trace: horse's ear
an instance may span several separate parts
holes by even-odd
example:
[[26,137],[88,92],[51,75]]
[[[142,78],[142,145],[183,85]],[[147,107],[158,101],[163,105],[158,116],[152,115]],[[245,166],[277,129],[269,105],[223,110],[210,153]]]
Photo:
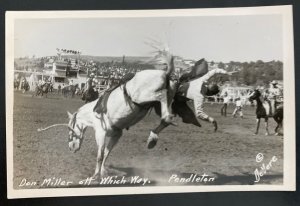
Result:
[[68,111],[67,112],[69,119],[71,119],[73,115]]

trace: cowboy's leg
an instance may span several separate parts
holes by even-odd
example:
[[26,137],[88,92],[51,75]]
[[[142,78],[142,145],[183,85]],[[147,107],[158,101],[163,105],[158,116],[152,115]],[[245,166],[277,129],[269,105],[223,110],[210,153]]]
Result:
[[238,109],[239,108],[235,107],[234,112],[233,111],[232,115],[234,118],[236,114]]
[[275,99],[273,98],[271,99],[270,100],[270,105],[271,109],[269,110],[271,110],[270,115],[274,115],[275,111]]
[[224,112],[223,111],[225,107],[225,105],[224,103],[221,109],[221,116],[223,116]]
[[227,114],[227,103],[225,103],[224,108],[224,115],[226,118]]
[[267,116],[271,115],[270,112],[271,114],[270,107],[270,103],[271,102],[267,101],[263,103],[264,109],[265,107],[266,115]]
[[240,113],[240,117],[244,118],[243,117],[243,112],[242,107],[240,107],[239,112]]
[[96,116],[99,117],[99,113],[100,114],[104,111],[102,111],[103,109],[103,105],[102,107],[103,101],[102,103],[103,99],[101,98],[100,98],[104,93],[105,95],[106,90],[105,92],[99,93],[98,100],[93,110],[94,111]]
[[268,117],[266,117],[265,120],[265,127],[266,131],[265,135],[269,135],[268,124]]
[[195,114],[197,118],[197,119],[201,119],[205,121],[207,121],[213,124],[214,128],[214,131],[216,131],[218,127],[217,128],[217,123],[214,118],[209,116],[209,115],[205,113],[203,109],[204,97],[202,94],[195,94],[194,97],[193,102],[194,100],[194,106]]

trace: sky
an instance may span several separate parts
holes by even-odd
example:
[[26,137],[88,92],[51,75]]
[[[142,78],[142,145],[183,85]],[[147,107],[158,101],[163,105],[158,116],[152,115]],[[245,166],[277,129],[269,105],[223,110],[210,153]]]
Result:
[[220,61],[224,62],[235,61],[254,61],[261,60],[266,61],[279,60],[283,60],[283,32],[281,15],[271,15],[216,16],[182,17],[164,17],[130,18],[58,19],[18,19],[15,21],[14,38],[15,57],[21,57],[34,55],[38,57],[56,55],[56,48],[81,51],[83,55],[108,56],[152,56],[154,49],[146,43],[157,41],[168,46],[172,54],[180,56],[187,59],[196,59],[204,58],[210,61]]

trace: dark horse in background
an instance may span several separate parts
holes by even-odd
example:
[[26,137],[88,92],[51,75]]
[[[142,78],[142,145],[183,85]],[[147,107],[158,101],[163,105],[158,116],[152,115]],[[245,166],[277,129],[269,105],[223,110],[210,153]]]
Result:
[[39,95],[43,96],[45,94],[46,99],[47,97],[47,95],[49,91],[51,86],[50,83],[47,82],[43,85],[37,85],[36,88],[35,94],[32,95],[32,97],[35,96],[39,96]]
[[19,87],[20,81],[16,79],[14,81],[14,89],[16,89],[16,91]]
[[70,85],[63,88],[62,91],[63,96],[67,98],[73,98],[75,95],[75,93],[78,87],[78,84],[74,85]]
[[21,89],[23,93],[24,93],[30,89],[29,83],[26,81],[22,81],[21,85]]
[[93,89],[95,88],[90,87],[92,88],[90,88],[83,92],[82,96],[82,100],[86,102],[84,103],[88,103],[93,101],[97,99],[99,95],[99,93],[98,92]]
[[[254,134],[254,135],[258,134],[260,123],[260,119],[263,118],[265,119],[265,123],[266,135],[269,135],[268,124],[268,118],[270,117],[266,112],[266,104],[269,104],[262,96],[260,91],[255,89],[253,93],[249,95],[249,100],[252,101],[256,100],[257,104],[256,113],[256,119],[257,121],[256,130]],[[275,129],[275,135],[278,135],[279,133],[279,129],[282,128],[283,116],[283,105],[281,104],[282,105],[278,105],[275,110],[272,117],[276,121],[277,125]]]

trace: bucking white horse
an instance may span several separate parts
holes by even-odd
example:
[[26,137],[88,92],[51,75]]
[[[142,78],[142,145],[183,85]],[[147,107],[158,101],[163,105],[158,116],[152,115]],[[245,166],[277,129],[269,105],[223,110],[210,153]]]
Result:
[[[69,120],[68,126],[69,130],[69,149],[74,152],[80,149],[84,136],[87,127],[92,127],[95,132],[95,136],[98,148],[96,166],[93,178],[106,175],[105,163],[111,151],[122,135],[123,128],[128,128],[143,119],[155,102],[160,102],[161,108],[161,119],[165,122],[171,123],[172,119],[172,115],[169,107],[171,99],[168,98],[169,92],[169,78],[170,74],[174,69],[173,57],[169,55],[165,59],[166,70],[145,70],[137,73],[132,79],[94,101],[84,105],[78,109],[78,111],[72,114],[68,112]],[[94,112],[99,105],[103,107],[103,112],[99,114]]]

